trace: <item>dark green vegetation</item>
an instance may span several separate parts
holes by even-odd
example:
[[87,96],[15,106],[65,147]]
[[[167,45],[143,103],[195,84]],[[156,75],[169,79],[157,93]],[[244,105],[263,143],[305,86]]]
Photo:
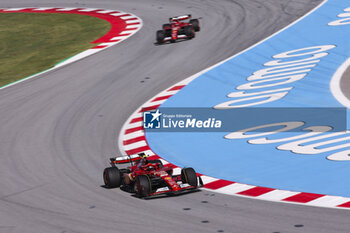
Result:
[[57,63],[80,52],[95,46],[91,42],[99,38],[108,32],[110,28],[109,22],[96,18],[82,15],[60,14],[10,13],[0,13],[0,87],[15,81],[42,71],[51,67]]

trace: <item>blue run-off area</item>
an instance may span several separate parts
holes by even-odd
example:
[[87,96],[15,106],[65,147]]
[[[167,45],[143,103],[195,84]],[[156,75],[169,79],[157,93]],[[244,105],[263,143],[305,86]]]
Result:
[[[268,39],[201,75],[164,103],[161,107],[208,108],[223,112],[236,107],[253,108],[287,108],[291,107],[304,108],[336,108],[343,107],[335,98],[331,92],[330,85],[331,80],[338,68],[346,61],[350,54],[350,7],[350,2],[346,0],[329,0],[303,19]],[[331,125],[312,125],[292,115],[289,120],[283,119],[287,124],[279,124],[278,119],[272,129],[286,132],[263,132],[255,129],[243,131],[246,127],[237,132],[146,132],[146,138],[153,151],[165,159],[179,166],[192,166],[200,173],[219,178],[242,183],[279,189],[350,197],[350,186],[346,181],[350,180],[350,143],[350,132],[326,132],[331,129]],[[261,120],[249,122],[251,128],[264,125]],[[230,119],[239,125],[242,119]],[[328,118],[334,117],[331,110]]]

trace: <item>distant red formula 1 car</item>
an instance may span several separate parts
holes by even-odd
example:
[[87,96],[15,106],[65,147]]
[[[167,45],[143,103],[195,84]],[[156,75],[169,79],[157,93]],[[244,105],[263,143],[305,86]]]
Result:
[[[143,153],[137,154],[139,155],[111,158],[111,167],[105,168],[103,173],[104,183],[107,188],[115,188],[119,187],[130,192],[135,192],[138,197],[148,197],[163,194],[177,194],[185,191],[196,190],[199,186],[203,186],[203,183],[200,177],[197,177],[197,175],[193,168],[183,168],[181,171],[181,175],[173,175],[173,169],[171,166],[163,165],[161,160],[148,160],[146,155]],[[130,162],[130,166],[126,168],[118,168],[115,164],[124,164]],[[200,184],[198,186],[198,179]]]
[[[159,44],[163,43],[167,41],[174,42],[178,39],[191,39],[195,37],[195,32],[196,32],[200,31],[200,27],[199,20],[197,19],[191,19],[191,15],[182,15],[184,16],[180,16],[169,18],[169,23],[163,25],[163,30],[158,30],[156,34],[156,39]],[[184,20],[188,20],[186,19],[190,19],[189,22],[181,22]]]

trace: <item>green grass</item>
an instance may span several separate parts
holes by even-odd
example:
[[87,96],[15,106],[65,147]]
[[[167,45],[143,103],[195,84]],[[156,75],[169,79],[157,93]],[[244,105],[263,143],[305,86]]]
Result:
[[103,20],[89,16],[65,14],[5,13],[0,13],[0,87],[13,82],[47,69],[53,66],[57,63],[78,53],[95,46],[91,42],[99,38],[108,32],[110,28],[110,24]]

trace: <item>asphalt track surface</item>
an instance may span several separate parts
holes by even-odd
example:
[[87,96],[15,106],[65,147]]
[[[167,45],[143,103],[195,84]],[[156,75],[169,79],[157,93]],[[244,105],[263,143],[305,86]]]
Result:
[[[0,8],[40,6],[83,7],[121,10],[133,13],[143,19],[145,25],[136,35],[109,49],[49,73],[0,91],[0,232],[56,232],[60,233],[79,232],[194,232],[275,233],[297,232],[334,233],[350,231],[349,211],[270,202],[223,195],[205,191],[175,197],[140,200],[118,189],[108,190],[103,188],[102,171],[108,164],[108,158],[119,154],[118,141],[119,132],[124,122],[133,111],[149,98],[173,84],[257,42],[293,21],[317,5],[321,1],[301,0],[196,0],[190,1],[168,0],[146,0],[56,1],[50,4],[40,0],[1,0]],[[159,46],[155,45],[155,33],[169,16],[191,13],[195,17],[201,17],[202,29],[194,40]]]

